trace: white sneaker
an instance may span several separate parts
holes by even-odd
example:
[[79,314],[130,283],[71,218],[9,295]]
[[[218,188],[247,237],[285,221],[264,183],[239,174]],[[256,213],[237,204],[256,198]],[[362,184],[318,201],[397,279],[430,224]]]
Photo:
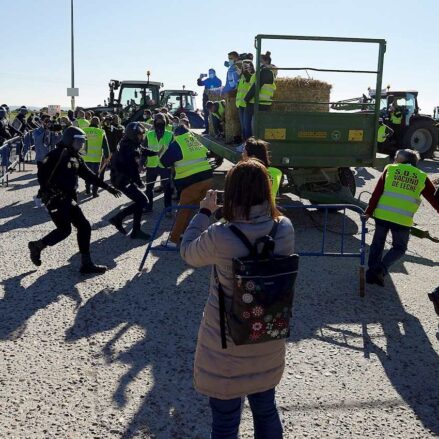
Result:
[[171,241],[167,240],[163,240],[161,243],[161,246],[164,247],[171,249],[177,249],[180,247],[177,244]]

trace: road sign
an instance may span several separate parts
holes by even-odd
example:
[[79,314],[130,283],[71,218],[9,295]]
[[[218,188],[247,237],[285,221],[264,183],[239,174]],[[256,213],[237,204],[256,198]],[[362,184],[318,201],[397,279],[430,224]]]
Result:
[[79,88],[67,88],[67,96],[74,97],[75,97],[79,96]]

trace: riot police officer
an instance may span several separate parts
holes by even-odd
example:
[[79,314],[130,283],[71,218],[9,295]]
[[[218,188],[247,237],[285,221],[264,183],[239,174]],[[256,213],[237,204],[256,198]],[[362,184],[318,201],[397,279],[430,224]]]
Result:
[[123,221],[128,215],[133,215],[133,228],[130,236],[134,239],[143,239],[148,240],[151,236],[141,230],[141,224],[142,212],[148,208],[148,199],[145,193],[140,190],[145,187],[140,178],[140,171],[142,157],[141,146],[145,136],[145,129],[141,123],[137,122],[131,122],[126,127],[125,133],[111,159],[111,183],[134,202],[119,212],[109,220],[123,235],[128,234],[123,226]]
[[102,181],[88,168],[79,153],[86,141],[86,136],[83,130],[77,127],[69,127],[64,131],[61,142],[57,144],[56,148],[47,154],[38,170],[38,180],[40,185],[41,197],[48,210],[56,228],[40,240],[29,242],[30,258],[36,266],[41,266],[41,252],[48,246],[53,246],[70,236],[72,225],[76,227],[79,248],[82,260],[80,272],[84,274],[95,273],[99,274],[105,272],[107,267],[96,265],[92,262],[89,251],[91,232],[91,227],[77,203],[77,195],[78,177],[107,190],[116,197],[120,197],[120,192],[116,189]]

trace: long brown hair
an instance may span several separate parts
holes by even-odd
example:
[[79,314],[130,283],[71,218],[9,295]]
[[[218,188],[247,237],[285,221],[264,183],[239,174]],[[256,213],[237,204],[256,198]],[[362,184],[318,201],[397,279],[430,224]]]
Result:
[[281,216],[275,205],[272,197],[270,180],[266,168],[259,160],[250,158],[240,162],[227,173],[225,183],[223,217],[229,222],[239,219],[249,220],[250,216],[251,207],[266,203],[269,215],[274,219]]
[[269,149],[268,151],[269,146],[268,142],[254,137],[250,137],[245,143],[244,147],[247,154],[249,158],[256,158],[262,162],[266,167],[269,167],[271,163],[269,153]]

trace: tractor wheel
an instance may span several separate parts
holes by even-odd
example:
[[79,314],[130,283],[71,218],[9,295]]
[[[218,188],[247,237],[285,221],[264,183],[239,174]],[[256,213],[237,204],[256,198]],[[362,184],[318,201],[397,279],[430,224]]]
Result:
[[407,129],[403,137],[403,146],[414,150],[418,151],[422,159],[432,157],[438,143],[438,133],[432,122],[422,120],[414,121]]
[[355,177],[353,171],[349,168],[343,167],[345,168],[339,168],[338,170],[340,181],[343,186],[347,186],[350,190],[353,197],[355,196],[356,190],[356,184]]

